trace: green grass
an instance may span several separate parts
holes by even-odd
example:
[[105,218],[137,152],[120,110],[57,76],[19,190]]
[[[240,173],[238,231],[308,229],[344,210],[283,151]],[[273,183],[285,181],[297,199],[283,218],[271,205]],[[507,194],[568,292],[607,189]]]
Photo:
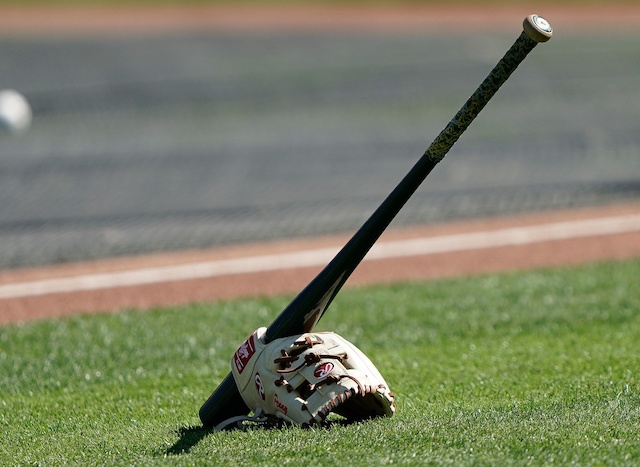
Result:
[[198,409],[228,370],[230,355],[252,329],[270,322],[291,297],[230,302],[99,316],[85,316],[0,328],[0,464],[85,465],[181,464],[196,465],[237,465],[294,463],[298,465],[376,465],[383,464],[522,465],[529,464],[630,465],[640,463],[640,362],[638,342],[640,335],[640,260],[465,279],[343,290],[320,325],[320,329],[334,330],[355,343],[373,359],[398,397],[398,413],[392,418],[329,428],[214,433],[199,428]]

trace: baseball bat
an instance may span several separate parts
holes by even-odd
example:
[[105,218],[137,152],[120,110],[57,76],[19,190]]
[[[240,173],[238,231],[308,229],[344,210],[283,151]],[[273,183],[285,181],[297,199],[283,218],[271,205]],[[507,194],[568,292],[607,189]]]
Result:
[[[503,57],[447,125],[433,141],[422,156],[385,200],[324,269],[292,300],[267,329],[266,338],[268,342],[279,338],[311,331],[320,319],[343,285],[390,223],[432,170],[444,157],[458,139],[501,86],[539,42],[545,42],[552,37],[552,28],[545,19],[537,15],[530,15],[524,20],[522,33]],[[199,414],[204,427],[211,427],[231,417],[248,414],[249,410],[241,397],[230,372],[200,409]]]

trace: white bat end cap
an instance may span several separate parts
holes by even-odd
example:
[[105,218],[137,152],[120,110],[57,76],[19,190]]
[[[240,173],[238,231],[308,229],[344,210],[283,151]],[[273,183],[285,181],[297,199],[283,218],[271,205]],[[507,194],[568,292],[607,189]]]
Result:
[[552,36],[553,30],[549,22],[541,16],[533,14],[526,17],[523,23],[523,27],[525,32],[529,37],[537,42],[547,42]]

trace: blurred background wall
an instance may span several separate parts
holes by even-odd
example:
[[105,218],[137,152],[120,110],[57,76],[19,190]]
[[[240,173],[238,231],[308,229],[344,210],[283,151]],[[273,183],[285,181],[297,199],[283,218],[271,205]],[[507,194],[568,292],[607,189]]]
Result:
[[0,4],[0,89],[17,89],[29,99],[33,113],[33,126],[23,134],[0,133],[0,269],[354,230],[367,218],[413,164],[520,33],[522,19],[534,11],[547,17],[555,29],[554,38],[534,51],[437,168],[399,216],[394,226],[637,199],[640,195],[640,34],[634,26],[640,9],[631,3],[603,8],[557,3],[535,11],[525,2],[447,4],[373,5],[244,5],[155,6],[79,8],[43,2],[30,7]]

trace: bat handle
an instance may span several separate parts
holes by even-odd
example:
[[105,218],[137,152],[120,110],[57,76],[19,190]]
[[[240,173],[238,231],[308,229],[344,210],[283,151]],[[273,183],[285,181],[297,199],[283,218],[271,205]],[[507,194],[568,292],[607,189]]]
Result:
[[436,164],[440,162],[484,107],[520,64],[539,42],[546,42],[551,38],[553,31],[549,23],[543,18],[534,14],[526,17],[523,23],[523,31],[508,51],[447,125],[425,151],[424,158],[432,164]]
[[231,372],[227,376],[202,406],[199,411],[199,415],[204,427],[213,427],[226,420],[236,416],[249,414],[250,410],[246,405],[239,392]]

